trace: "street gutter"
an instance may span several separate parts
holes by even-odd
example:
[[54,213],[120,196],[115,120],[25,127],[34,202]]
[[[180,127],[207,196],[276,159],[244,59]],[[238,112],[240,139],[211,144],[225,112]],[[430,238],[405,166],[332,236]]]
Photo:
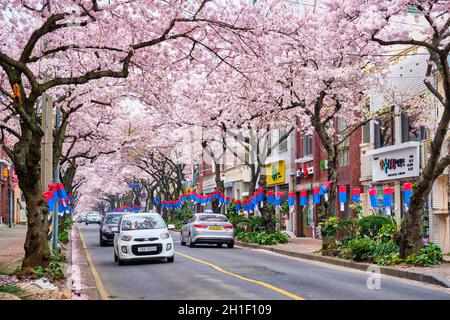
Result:
[[284,255],[303,259],[316,261],[340,266],[359,270],[363,271],[367,271],[369,267],[377,266],[380,270],[381,274],[394,277],[407,279],[440,286],[446,288],[450,288],[450,281],[444,278],[439,276],[415,272],[391,267],[374,265],[376,264],[363,263],[331,257],[321,256],[308,253],[297,252],[264,246],[256,244],[246,243],[239,241],[235,241],[236,246],[256,249],[260,249]]

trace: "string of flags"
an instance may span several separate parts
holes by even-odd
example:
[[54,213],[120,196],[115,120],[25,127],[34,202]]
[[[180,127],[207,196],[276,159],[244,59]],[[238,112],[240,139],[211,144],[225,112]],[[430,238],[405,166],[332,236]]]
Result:
[[[209,194],[203,195],[193,191],[181,195],[177,200],[165,200],[155,199],[152,203],[157,204],[161,203],[161,207],[169,209],[173,208],[176,209],[181,208],[184,202],[190,201],[191,203],[205,205],[215,199],[219,199],[219,207],[223,204],[228,205],[231,203],[235,203],[235,210],[239,212],[242,210],[248,212],[254,211],[258,213],[258,206],[263,207],[265,193],[264,189],[260,188],[250,198],[241,200],[226,196],[218,189]],[[379,200],[378,189],[373,187],[368,190],[371,207],[386,207],[386,214],[390,214],[390,209],[392,205],[392,196],[394,191],[392,187],[385,187],[383,190],[383,197],[380,205]],[[331,182],[325,182],[318,188],[313,188],[313,205],[320,204],[322,196],[328,202],[329,191],[331,186]],[[268,205],[274,205],[276,210],[280,209],[284,195],[282,192],[274,192],[270,190],[266,193],[267,201]],[[340,185],[337,189],[340,206],[340,210],[343,211],[348,200],[347,195],[347,186]],[[404,199],[405,205],[409,206],[410,198],[412,195],[412,183],[406,182],[404,185]],[[361,189],[355,186],[351,191],[352,197],[351,199],[353,203],[361,203]],[[287,201],[290,213],[294,211],[295,205],[295,192],[288,192],[287,197]],[[305,206],[308,204],[308,197],[307,190],[301,190],[299,193],[299,206]]]
[[134,206],[126,206],[124,205],[113,210],[115,212],[134,212],[136,213],[141,211],[143,207],[136,204],[132,205]]

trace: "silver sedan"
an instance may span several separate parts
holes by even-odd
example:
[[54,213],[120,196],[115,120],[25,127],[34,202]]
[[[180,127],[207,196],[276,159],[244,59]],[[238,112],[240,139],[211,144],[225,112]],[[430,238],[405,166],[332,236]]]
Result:
[[192,248],[196,244],[204,243],[207,244],[215,244],[219,247],[226,243],[229,249],[234,247],[234,228],[225,215],[212,213],[198,213],[193,215],[189,221],[181,228],[180,237],[181,245],[187,245]]

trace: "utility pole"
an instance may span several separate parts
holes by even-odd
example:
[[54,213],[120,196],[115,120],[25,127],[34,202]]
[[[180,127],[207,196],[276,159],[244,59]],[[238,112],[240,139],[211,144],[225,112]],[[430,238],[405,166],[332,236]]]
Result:
[[53,180],[53,133],[53,111],[52,113],[53,102],[51,96],[43,92],[40,102],[41,108],[41,125],[44,132],[44,136],[41,145],[42,149],[41,158],[41,186],[43,191],[47,190],[48,186]]
[[[58,201],[55,201],[54,206],[52,218],[53,231],[52,238],[53,250],[57,251],[58,247]],[[55,132],[59,132],[58,131],[60,127],[60,117],[61,109],[59,105],[56,106]],[[60,177],[59,179],[60,169],[60,164],[59,159],[58,159],[54,174],[54,182],[56,183],[60,183]]]

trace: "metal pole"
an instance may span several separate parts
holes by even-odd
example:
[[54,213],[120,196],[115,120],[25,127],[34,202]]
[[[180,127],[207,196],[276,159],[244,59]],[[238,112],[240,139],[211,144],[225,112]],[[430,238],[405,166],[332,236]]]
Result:
[[9,228],[12,228],[13,210],[13,185],[12,181],[13,169],[12,163],[9,168],[9,175],[10,193],[10,199],[9,222]]
[[[54,206],[52,218],[53,230],[52,238],[53,250],[57,251],[58,241],[58,201],[55,201]],[[56,106],[56,114],[55,129],[56,133],[59,130],[60,126],[60,115],[61,111],[60,106]],[[59,174],[60,168],[59,159],[58,159],[54,174],[54,179],[55,183],[60,183]]]

